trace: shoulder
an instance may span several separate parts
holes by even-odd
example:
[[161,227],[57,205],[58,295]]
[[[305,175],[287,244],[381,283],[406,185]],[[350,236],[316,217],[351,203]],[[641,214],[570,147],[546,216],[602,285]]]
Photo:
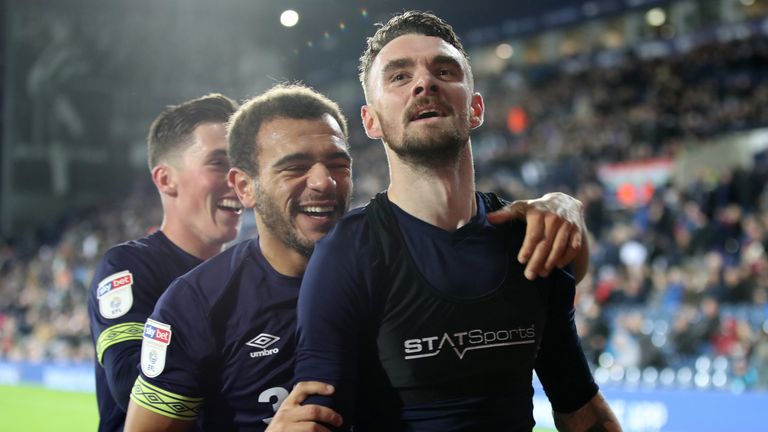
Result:
[[376,244],[373,240],[370,231],[364,208],[359,208],[351,211],[323,238],[316,245],[303,278],[301,296],[307,292],[316,291],[317,295],[324,296],[331,292],[337,293],[350,290],[352,291],[361,284],[368,285],[374,272],[379,254]]
[[[236,284],[242,269],[251,257],[254,239],[250,239],[237,244],[202,263],[185,274],[178,277],[171,285],[162,297],[176,298],[175,302],[188,303],[187,297],[211,306],[229,289]],[[249,271],[249,275],[254,273]]]
[[[344,251],[351,247],[356,246],[358,247],[368,239],[368,224],[365,215],[366,206],[352,210],[345,215],[329,232],[326,236],[317,242],[315,251],[319,250],[341,248],[336,250],[338,253]],[[354,249],[348,252],[354,253]]]
[[118,244],[112,247],[105,252],[100,263],[100,267],[112,267],[116,268],[123,267],[141,266],[146,267],[160,267],[163,261],[159,257],[165,253],[161,239],[155,234]]

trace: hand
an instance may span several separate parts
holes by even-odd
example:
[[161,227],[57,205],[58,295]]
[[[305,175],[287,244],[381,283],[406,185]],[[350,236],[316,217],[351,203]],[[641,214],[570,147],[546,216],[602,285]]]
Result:
[[342,423],[342,417],[332,409],[318,405],[300,405],[309,395],[331,395],[334,391],[333,386],[324,383],[312,381],[298,383],[284,401],[270,422],[266,432],[329,432],[329,430],[317,422],[327,423],[338,428]]
[[[489,222],[496,224],[505,223],[512,220],[525,218],[527,225],[524,240],[518,255],[518,261],[526,266],[524,274],[527,279],[532,280],[539,276],[545,277],[556,267],[562,267],[574,261],[574,259],[588,253],[584,248],[586,231],[583,215],[583,204],[578,200],[564,193],[554,192],[533,200],[518,200],[488,215]],[[583,256],[583,267],[575,270],[577,282],[585,274],[588,256]]]

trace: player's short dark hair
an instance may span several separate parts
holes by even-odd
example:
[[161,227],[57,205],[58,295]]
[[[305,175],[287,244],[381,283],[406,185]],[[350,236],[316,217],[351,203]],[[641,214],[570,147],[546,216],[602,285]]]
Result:
[[233,115],[229,125],[228,136],[230,166],[242,170],[252,177],[256,177],[258,173],[258,165],[257,161],[259,149],[256,140],[261,127],[264,123],[275,118],[304,119],[319,119],[325,114],[331,115],[339,125],[344,135],[345,143],[348,139],[348,130],[347,121],[338,105],[330,99],[309,87],[301,84],[279,84],[264,93],[245,102],[237,112]]
[[[454,47],[463,55],[469,66],[469,58],[459,38],[450,24],[432,13],[412,10],[394,16],[385,24],[377,23],[379,27],[375,34],[367,39],[367,46],[359,61],[359,78],[364,90],[367,94],[366,84],[372,64],[379,53],[389,42],[401,36],[409,34],[417,34],[438,37]],[[471,68],[469,72],[471,82]]]
[[204,123],[226,123],[231,115],[237,110],[239,104],[225,96],[217,93],[213,93],[178,104],[167,106],[163,112],[159,114],[151,124],[147,138],[148,152],[148,162],[150,170],[171,154],[183,149],[191,143],[191,136],[197,126]]

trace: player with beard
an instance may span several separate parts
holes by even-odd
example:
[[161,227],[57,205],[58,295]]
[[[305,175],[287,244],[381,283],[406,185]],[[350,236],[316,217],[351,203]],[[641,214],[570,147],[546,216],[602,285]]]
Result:
[[[299,86],[279,86],[245,103],[231,119],[229,129],[230,182],[244,206],[254,209],[259,236],[239,243],[176,280],[162,297],[144,327],[141,357],[141,373],[133,386],[125,431],[153,431],[186,430],[196,423],[204,430],[264,430],[290,388],[293,372],[295,321],[295,306],[302,275],[315,242],[326,234],[347,209],[351,190],[351,159],[348,152],[346,120],[335,103],[308,88]],[[298,413],[306,418],[336,424],[340,417],[325,407],[306,407]],[[311,383],[302,387],[306,392],[329,392],[327,385]]]
[[[127,431],[186,430],[196,423],[205,430],[262,430],[270,423],[270,430],[326,430],[309,422],[320,421],[338,426],[341,416],[324,407],[298,405],[308,394],[332,392],[332,388],[320,383],[301,383],[286,401],[279,417],[269,421],[288,394],[293,370],[296,303],[301,278],[314,245],[338,221],[347,208],[351,187],[351,160],[347,150],[347,122],[334,102],[302,86],[279,86],[246,103],[232,118],[229,133],[230,181],[244,206],[254,208],[259,237],[240,243],[173,282],[144,327],[140,375],[133,388],[126,426]],[[496,216],[503,219],[521,215],[547,225],[549,234],[541,237],[545,249],[532,240],[534,255],[544,249],[538,273],[552,252],[556,261],[580,252],[571,245],[554,246],[556,238],[570,239],[572,229],[579,226],[578,218],[569,221],[546,209],[578,211],[580,203],[541,199],[523,203]]]
[[160,296],[174,279],[221,251],[223,245],[236,237],[242,207],[233,190],[227,185],[228,161],[225,123],[238,107],[235,102],[219,94],[212,94],[167,108],[152,123],[147,140],[150,168],[152,179],[160,194],[164,218],[159,230],[143,238],[120,244],[107,251],[97,266],[89,294],[88,309],[93,342],[96,348],[96,383],[99,417],[99,431],[122,431],[131,389],[138,374],[137,368],[144,324]]
[[483,123],[484,99],[474,91],[471,69],[463,47],[450,26],[430,13],[408,12],[393,18],[372,36],[361,59],[360,77],[368,103],[360,110],[368,137],[382,140],[389,164],[390,180],[388,191],[379,194],[364,208],[351,211],[316,247],[303,280],[298,306],[297,381],[314,380],[333,384],[336,393],[307,400],[333,408],[346,419],[343,430],[368,431],[529,431],[534,427],[532,375],[535,368],[551,403],[558,429],[572,431],[617,431],[621,428],[594,383],[576,334],[573,309],[575,278],[562,268],[532,282],[518,259],[526,227],[521,223],[492,226],[487,215],[504,204],[495,195],[475,192],[470,131]]

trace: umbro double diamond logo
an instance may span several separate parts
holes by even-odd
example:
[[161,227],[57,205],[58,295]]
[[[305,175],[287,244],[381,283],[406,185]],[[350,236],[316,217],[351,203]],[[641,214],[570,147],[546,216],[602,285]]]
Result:
[[245,344],[262,350],[260,351],[251,352],[250,355],[252,358],[268,356],[275,354],[279,352],[279,348],[265,349],[277,342],[280,338],[280,337],[272,335],[265,333],[261,333],[251,340]]

